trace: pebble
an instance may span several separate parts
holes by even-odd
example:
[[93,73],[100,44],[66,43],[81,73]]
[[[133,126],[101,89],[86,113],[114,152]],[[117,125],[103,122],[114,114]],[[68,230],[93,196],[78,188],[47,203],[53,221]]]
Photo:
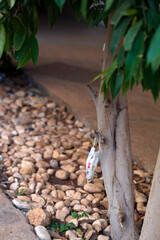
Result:
[[35,228],[35,232],[37,236],[38,236],[40,240],[51,240],[51,238],[47,230],[44,226],[36,226]]
[[56,218],[62,221],[64,221],[65,217],[66,218],[70,211],[66,208],[68,207],[63,207],[62,209],[58,209],[56,212]]
[[54,168],[58,167],[58,161],[54,159],[53,159],[51,160],[50,161],[50,166]]
[[90,193],[99,193],[100,192],[101,193],[103,189],[103,186],[100,187],[99,185],[91,183],[86,184],[84,186],[84,190],[85,190]]
[[18,182],[15,182],[11,183],[11,184],[9,188],[11,190],[16,191],[19,187],[19,183]]
[[97,239],[98,240],[109,240],[110,239],[109,236],[99,235]]
[[25,141],[26,140],[22,137],[16,136],[18,137],[14,137],[13,139],[15,144],[19,145],[23,145]]
[[65,234],[67,238],[68,236],[69,240],[76,240],[77,238],[77,236],[73,231],[69,230],[65,232],[67,233]]
[[23,161],[21,165],[20,173],[23,174],[31,174],[35,173],[35,168],[34,163],[27,161]]
[[60,170],[56,171],[56,174],[55,175],[57,178],[65,180],[68,179],[69,175],[69,172],[68,172],[64,170]]
[[106,220],[104,219],[99,219],[95,221],[94,221],[92,225],[94,229],[98,232],[102,231],[103,230],[107,227],[108,224]]
[[21,210],[26,211],[30,210],[30,208],[31,208],[29,204],[23,200],[23,201],[19,199],[16,198],[12,200],[12,202],[15,206]]

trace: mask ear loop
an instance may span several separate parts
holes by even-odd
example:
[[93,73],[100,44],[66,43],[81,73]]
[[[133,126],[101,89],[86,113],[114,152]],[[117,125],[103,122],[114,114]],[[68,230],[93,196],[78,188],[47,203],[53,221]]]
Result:
[[93,145],[94,148],[96,145],[96,138],[94,138]]

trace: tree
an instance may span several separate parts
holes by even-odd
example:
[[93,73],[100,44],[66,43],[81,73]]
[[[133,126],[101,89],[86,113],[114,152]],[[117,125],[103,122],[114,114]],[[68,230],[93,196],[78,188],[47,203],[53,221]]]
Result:
[[[141,83],[143,90],[151,90],[156,103],[159,95],[160,85],[160,73],[159,69],[160,65],[160,9],[158,0],[109,0],[105,1],[93,0],[69,0],[78,22],[84,16],[87,27],[91,24],[96,25],[103,21],[106,27],[107,31],[102,72],[92,80],[94,81],[100,78],[100,86],[98,94],[94,92],[90,86],[88,87],[96,106],[98,123],[98,130],[96,134],[99,140],[100,157],[104,181],[109,203],[109,208],[108,215],[111,225],[111,231],[112,239],[117,240],[123,240],[138,239],[138,235],[134,221],[134,199],[132,177],[132,168],[130,142],[128,124],[127,101],[126,95],[129,89]],[[38,29],[38,16],[37,5],[44,5],[47,10],[49,23],[52,28],[58,16],[59,12],[61,13],[66,0],[0,0],[0,58],[4,52],[14,51],[14,57],[18,62],[18,68],[22,68],[31,58],[35,66],[38,56],[38,44],[35,36]],[[147,214],[140,240],[160,239],[160,231],[146,231],[147,226],[151,224],[155,214],[149,219]],[[157,170],[153,181],[154,185],[152,189],[147,212],[151,211],[155,203],[159,204],[154,186],[159,186],[156,178]],[[158,229],[156,221],[154,227]]]

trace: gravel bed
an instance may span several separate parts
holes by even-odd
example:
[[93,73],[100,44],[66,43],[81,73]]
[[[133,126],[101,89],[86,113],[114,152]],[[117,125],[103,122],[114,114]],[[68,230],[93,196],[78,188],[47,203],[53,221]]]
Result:
[[[68,113],[65,106],[57,106],[55,102],[50,98],[42,95],[38,89],[31,86],[20,81],[16,84],[6,78],[3,84],[0,85],[0,163],[0,169],[2,173],[0,179],[0,185],[11,199],[13,204],[20,209],[34,228],[35,232],[39,238],[44,240],[57,239],[67,239],[74,240],[79,239],[92,240],[96,239],[101,240],[110,240],[110,228],[109,221],[107,217],[108,202],[106,197],[100,165],[97,166],[93,182],[88,185],[86,181],[85,168],[85,163],[93,141],[90,135],[90,129],[86,128],[83,123],[75,119],[73,113]],[[134,187],[135,199],[135,220],[138,227],[141,228],[146,208],[152,176],[148,173],[142,170],[133,162]]]

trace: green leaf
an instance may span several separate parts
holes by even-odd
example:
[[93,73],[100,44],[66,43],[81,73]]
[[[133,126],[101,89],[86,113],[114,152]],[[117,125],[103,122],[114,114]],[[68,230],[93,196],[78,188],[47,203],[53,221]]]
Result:
[[54,0],[56,4],[60,10],[61,13],[66,0]]
[[133,26],[129,29],[125,37],[124,46],[125,50],[127,51],[131,50],[133,42],[134,42],[134,40],[138,33],[143,23],[143,21],[141,20],[139,21]]
[[98,26],[99,23],[104,20],[108,17],[108,12],[103,12],[105,11],[100,12],[97,8],[94,12],[93,19],[93,26]]
[[137,9],[126,9],[128,10],[124,10],[120,13],[124,16],[132,16],[137,14],[138,13]]
[[105,5],[105,9],[103,10],[107,11],[113,6],[114,2],[114,0],[107,0]]
[[69,225],[68,226],[70,230],[74,230],[72,229],[75,228],[75,224],[71,222],[67,224]]
[[29,39],[30,41],[31,52],[33,64],[36,65],[38,57],[39,52],[39,48],[38,43],[36,37],[32,34],[31,34]]
[[88,0],[81,0],[81,11],[83,16],[86,17],[87,10],[87,6]]
[[33,5],[33,13],[32,11],[33,17],[31,23],[32,21],[32,30],[34,34],[36,34],[38,30],[38,13],[36,5]]
[[125,53],[123,45],[118,52],[117,57],[117,64],[118,68],[122,67],[123,63],[124,65],[125,57]]
[[130,17],[124,17],[117,26],[114,30],[113,33],[111,43],[111,50],[112,54],[115,52],[119,44],[127,29],[130,23],[132,18]]
[[113,73],[116,71],[117,67],[117,56],[112,63],[109,69],[108,68],[108,73],[105,78],[105,83],[107,87],[108,85],[108,83],[110,79],[111,78]]
[[3,24],[0,24],[0,59],[1,57],[2,56],[5,45],[6,34],[5,29]]
[[19,63],[17,69],[21,68],[22,67],[27,64],[32,57],[31,51],[30,47],[29,49],[24,57]]
[[115,7],[118,1],[116,0],[107,0],[105,6],[104,11],[106,11],[106,12],[110,10],[114,5]]
[[24,43],[19,51],[15,51],[15,56],[14,56],[17,61],[18,61],[22,60],[28,51],[30,47],[30,43],[28,38],[26,38]]
[[18,51],[22,46],[24,42],[27,35],[26,29],[24,27],[18,20],[15,20],[13,24],[14,24],[14,32],[13,41],[13,45],[15,49],[16,50]]
[[130,1],[126,0],[122,1],[121,0],[119,6],[117,6],[117,9],[114,14],[110,21],[111,23],[112,24],[116,26],[119,22],[121,19],[123,15],[124,14],[122,14],[124,10],[128,9],[131,5]]
[[71,213],[72,217],[74,218],[78,218],[78,216],[77,211],[76,213],[75,211]]
[[76,20],[79,22],[82,17],[81,6],[81,1],[73,0],[71,1],[70,1],[72,9],[73,9],[75,16]]
[[122,97],[125,97],[128,91],[130,86],[130,82],[129,81],[127,82],[124,81],[122,87]]
[[6,33],[6,37],[4,49],[5,52],[9,53],[11,49],[11,42],[12,44],[11,34],[8,30]]
[[144,36],[143,32],[140,32],[136,38],[133,44],[131,51],[127,54],[125,62],[125,82],[128,82],[132,77],[136,71],[137,68],[142,59],[145,47],[144,44]]
[[110,88],[112,97],[114,99],[117,95],[123,83],[124,75],[124,74],[121,70],[118,74],[118,76],[116,73],[114,74],[112,79],[111,80]]
[[90,83],[92,83],[98,79],[104,76],[109,70],[104,70],[104,71],[100,73],[95,77],[92,79]]
[[48,19],[50,27],[51,29],[55,23],[57,19],[59,10],[58,9],[57,5],[55,4],[53,0],[49,2],[48,9]]
[[134,75],[134,78],[137,85],[143,80],[143,71],[142,64],[141,62],[138,66],[136,71]]
[[84,210],[83,213],[82,212],[81,217],[88,217],[88,215]]
[[157,29],[160,24],[160,16],[157,12],[150,10],[148,10],[147,13],[147,21],[148,25],[156,29]]
[[[154,70],[155,72],[158,68],[160,63],[160,26],[159,26],[152,38],[149,48],[147,55],[147,64],[151,64],[153,72]],[[158,61],[158,65],[157,63]]]
[[149,7],[150,9],[151,7],[151,9],[156,11],[156,9],[158,13],[159,7],[159,1],[154,1],[156,0],[152,1],[154,0],[147,0]]
[[9,7],[12,8],[15,4],[16,0],[7,0],[8,2]]

